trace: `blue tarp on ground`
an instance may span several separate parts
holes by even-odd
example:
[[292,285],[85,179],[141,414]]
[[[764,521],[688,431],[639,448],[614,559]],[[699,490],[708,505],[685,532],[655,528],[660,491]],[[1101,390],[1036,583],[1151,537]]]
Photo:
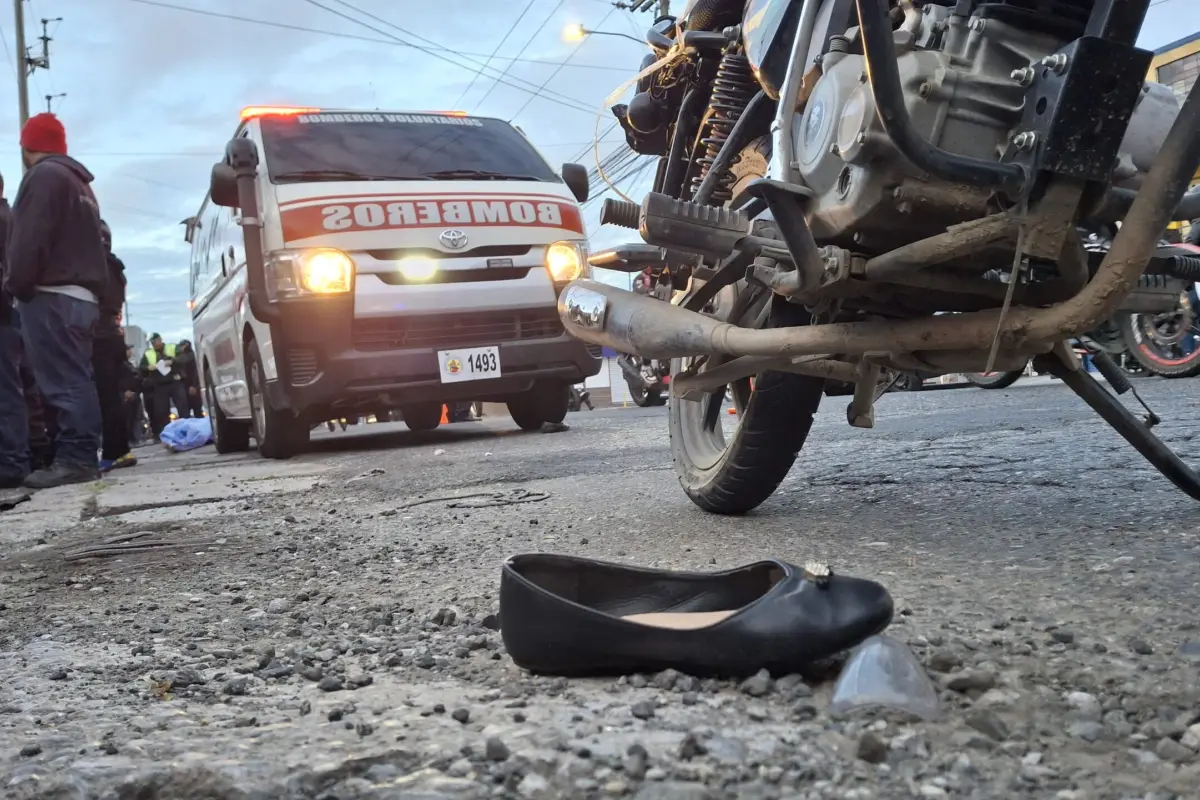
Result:
[[212,440],[211,424],[209,418],[185,418],[174,420],[167,425],[160,436],[160,441],[174,452],[182,452],[198,448],[209,444]]

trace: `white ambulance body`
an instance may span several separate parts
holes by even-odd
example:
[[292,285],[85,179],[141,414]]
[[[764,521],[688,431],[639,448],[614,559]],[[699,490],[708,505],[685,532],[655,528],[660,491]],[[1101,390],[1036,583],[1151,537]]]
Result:
[[560,288],[589,269],[580,205],[587,195],[587,170],[570,163],[557,175],[521,133],[505,121],[447,113],[399,113],[247,108],[222,161],[214,166],[210,190],[198,214],[186,222],[191,245],[194,338],[218,451],[246,450],[252,437],[267,457],[285,458],[304,448],[311,426],[332,418],[399,408],[410,429],[427,430],[438,426],[443,404],[481,400],[507,403],[515,422],[527,429],[563,419],[569,386],[599,372],[599,351],[566,335],[555,311]]

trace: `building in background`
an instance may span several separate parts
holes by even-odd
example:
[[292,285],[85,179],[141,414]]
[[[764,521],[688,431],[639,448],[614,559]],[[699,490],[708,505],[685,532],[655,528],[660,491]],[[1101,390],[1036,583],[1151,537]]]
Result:
[[139,326],[133,325],[126,325],[124,329],[125,335],[125,341],[128,347],[132,347],[136,358],[140,358],[141,354],[148,348],[147,334]]
[[[1148,79],[1165,85],[1172,89],[1182,104],[1200,74],[1200,31],[1155,50]],[[1200,171],[1193,178],[1191,184],[1194,187],[1200,184]],[[1173,222],[1170,228],[1188,227]]]

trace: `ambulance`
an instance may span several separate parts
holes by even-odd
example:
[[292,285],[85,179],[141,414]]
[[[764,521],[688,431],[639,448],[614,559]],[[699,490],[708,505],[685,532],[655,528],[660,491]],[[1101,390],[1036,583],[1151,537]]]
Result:
[[589,271],[580,205],[588,196],[587,171],[568,163],[557,174],[520,131],[505,121],[455,112],[369,112],[304,108],[252,107],[243,110],[239,126],[211,174],[209,191],[197,214],[184,221],[190,250],[194,343],[218,453],[248,450],[252,439],[265,458],[287,458],[305,449],[311,428],[332,418],[399,410],[408,428],[424,432],[440,425],[443,405],[466,400],[504,403],[520,428],[536,429],[565,417],[570,386],[598,373],[601,352],[565,334],[555,308],[562,287]]

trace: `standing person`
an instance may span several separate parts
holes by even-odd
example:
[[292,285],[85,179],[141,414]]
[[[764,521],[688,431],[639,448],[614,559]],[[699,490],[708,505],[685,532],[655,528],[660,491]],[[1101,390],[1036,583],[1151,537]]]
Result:
[[106,292],[107,274],[98,205],[90,185],[94,177],[83,165],[68,156],[65,129],[54,114],[42,113],[29,118],[20,135],[22,158],[28,169],[17,192],[7,244],[5,287],[16,299],[22,338],[36,382],[58,423],[53,465],[29,474],[24,485],[38,489],[93,480],[98,476],[101,415],[92,372],[93,331],[99,314],[98,299]]
[[179,410],[179,417],[190,416],[194,418],[200,418],[204,417],[200,388],[199,371],[194,350],[189,340],[184,339],[180,341],[176,348],[175,367],[180,373],[186,387],[188,408]]
[[151,347],[143,355],[140,366],[142,372],[151,387],[152,405],[149,411],[153,436],[156,441],[170,420],[171,406],[174,405],[181,418],[188,412],[187,393],[182,374],[175,368],[176,346],[165,344],[160,334],[153,333],[150,340]]
[[121,365],[122,375],[121,383],[126,419],[126,427],[129,434],[130,446],[133,447],[141,444],[143,440],[143,429],[145,422],[145,414],[142,399],[143,379],[133,361],[134,357],[134,350],[132,346],[127,344],[125,348],[125,358]]
[[125,300],[126,280],[123,263],[112,251],[112,236],[110,227],[101,220],[102,240],[105,248],[108,277],[106,290],[99,298],[99,315],[96,326],[93,350],[93,372],[102,418],[102,450],[99,465],[101,472],[136,465],[137,460],[130,451],[123,388],[126,345],[121,324],[121,315]]
[[[26,414],[22,375],[23,349],[11,296],[3,289],[4,259],[0,253],[0,489],[19,488],[30,472],[29,423]],[[3,196],[3,180],[0,176],[0,234],[6,241],[11,214],[8,202]]]

